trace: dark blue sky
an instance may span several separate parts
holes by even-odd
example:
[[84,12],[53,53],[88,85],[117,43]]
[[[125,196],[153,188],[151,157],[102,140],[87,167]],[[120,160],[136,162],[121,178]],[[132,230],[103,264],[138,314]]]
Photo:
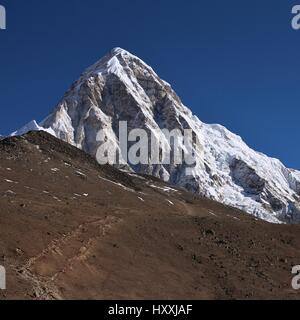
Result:
[[252,147],[271,156],[279,158],[288,166],[300,169],[300,149],[298,145],[300,140],[300,87],[299,83],[300,65],[300,31],[294,31],[291,27],[291,8],[300,1],[276,0],[191,0],[187,1],[165,0],[145,1],[141,0],[113,1],[91,0],[0,0],[7,10],[7,31],[0,31],[0,104],[1,108],[0,133],[7,134],[33,119],[40,121],[49,113],[66,90],[85,68],[100,58],[113,47],[122,47],[139,56],[154,68],[161,77],[171,83],[183,101],[204,122],[222,124],[241,136]]

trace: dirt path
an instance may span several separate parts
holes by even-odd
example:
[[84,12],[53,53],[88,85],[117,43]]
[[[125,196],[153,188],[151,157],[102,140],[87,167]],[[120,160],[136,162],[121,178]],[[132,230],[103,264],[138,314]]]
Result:
[[29,259],[25,265],[18,269],[18,272],[24,280],[31,282],[34,289],[34,296],[39,299],[63,299],[56,284],[57,278],[62,274],[66,274],[69,270],[73,268],[76,263],[85,261],[92,250],[94,244],[98,242],[101,238],[105,237],[107,232],[116,224],[121,222],[122,220],[113,216],[109,216],[103,219],[96,219],[82,224],[68,234],[58,239],[53,240],[41,253],[36,256]]

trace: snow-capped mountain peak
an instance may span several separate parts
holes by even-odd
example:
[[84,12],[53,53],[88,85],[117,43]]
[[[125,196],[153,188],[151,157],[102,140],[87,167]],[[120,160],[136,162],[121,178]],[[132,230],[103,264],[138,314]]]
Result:
[[174,130],[192,129],[197,135],[202,147],[201,153],[197,154],[198,160],[190,175],[185,175],[185,165],[129,165],[135,172],[150,174],[176,185],[231,206],[236,207],[265,220],[272,222],[300,222],[300,172],[288,169],[278,160],[270,158],[249,148],[241,138],[220,125],[211,125],[203,123],[184,105],[168,83],[160,79],[153,69],[140,59],[123,49],[115,48],[104,57],[86,70],[66,93],[55,109],[39,126],[52,130],[57,137],[84,150],[95,157],[100,144],[96,138],[99,131],[105,129],[110,133],[108,139],[112,146],[119,148],[119,140],[118,125],[119,121],[127,121],[129,130],[138,128],[143,129],[155,136],[163,137],[163,129]]

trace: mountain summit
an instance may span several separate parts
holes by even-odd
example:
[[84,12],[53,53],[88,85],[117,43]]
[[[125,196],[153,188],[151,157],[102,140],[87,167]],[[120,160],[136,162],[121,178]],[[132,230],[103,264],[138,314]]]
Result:
[[197,135],[201,144],[202,150],[196,165],[189,176],[185,175],[185,165],[129,165],[133,171],[153,175],[172,184],[220,202],[224,204],[238,208],[267,221],[277,223],[281,222],[292,223],[300,222],[300,172],[286,168],[279,160],[268,157],[249,148],[240,137],[232,133],[222,126],[206,124],[202,122],[184,105],[168,83],[159,78],[152,68],[137,57],[120,48],[115,48],[104,57],[86,70],[67,92],[51,114],[39,125],[54,132],[57,137],[85,151],[95,158],[99,144],[96,138],[99,131],[105,129],[110,132],[109,141],[112,146],[119,147],[118,125],[119,121],[127,121],[129,130],[139,128],[155,135],[163,135],[163,129],[174,130],[192,129]]

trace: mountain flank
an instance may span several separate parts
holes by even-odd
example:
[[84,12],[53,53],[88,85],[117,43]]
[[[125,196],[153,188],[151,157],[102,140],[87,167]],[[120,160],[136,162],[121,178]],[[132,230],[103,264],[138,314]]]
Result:
[[262,221],[239,210],[193,194],[149,176],[123,172],[109,166],[100,166],[93,157],[45,132],[29,132],[22,136],[7,138],[0,141],[0,261],[7,271],[7,291],[0,291],[0,299],[219,299],[299,299],[299,293],[291,288],[291,267],[299,264],[300,230],[298,225],[277,225]]

